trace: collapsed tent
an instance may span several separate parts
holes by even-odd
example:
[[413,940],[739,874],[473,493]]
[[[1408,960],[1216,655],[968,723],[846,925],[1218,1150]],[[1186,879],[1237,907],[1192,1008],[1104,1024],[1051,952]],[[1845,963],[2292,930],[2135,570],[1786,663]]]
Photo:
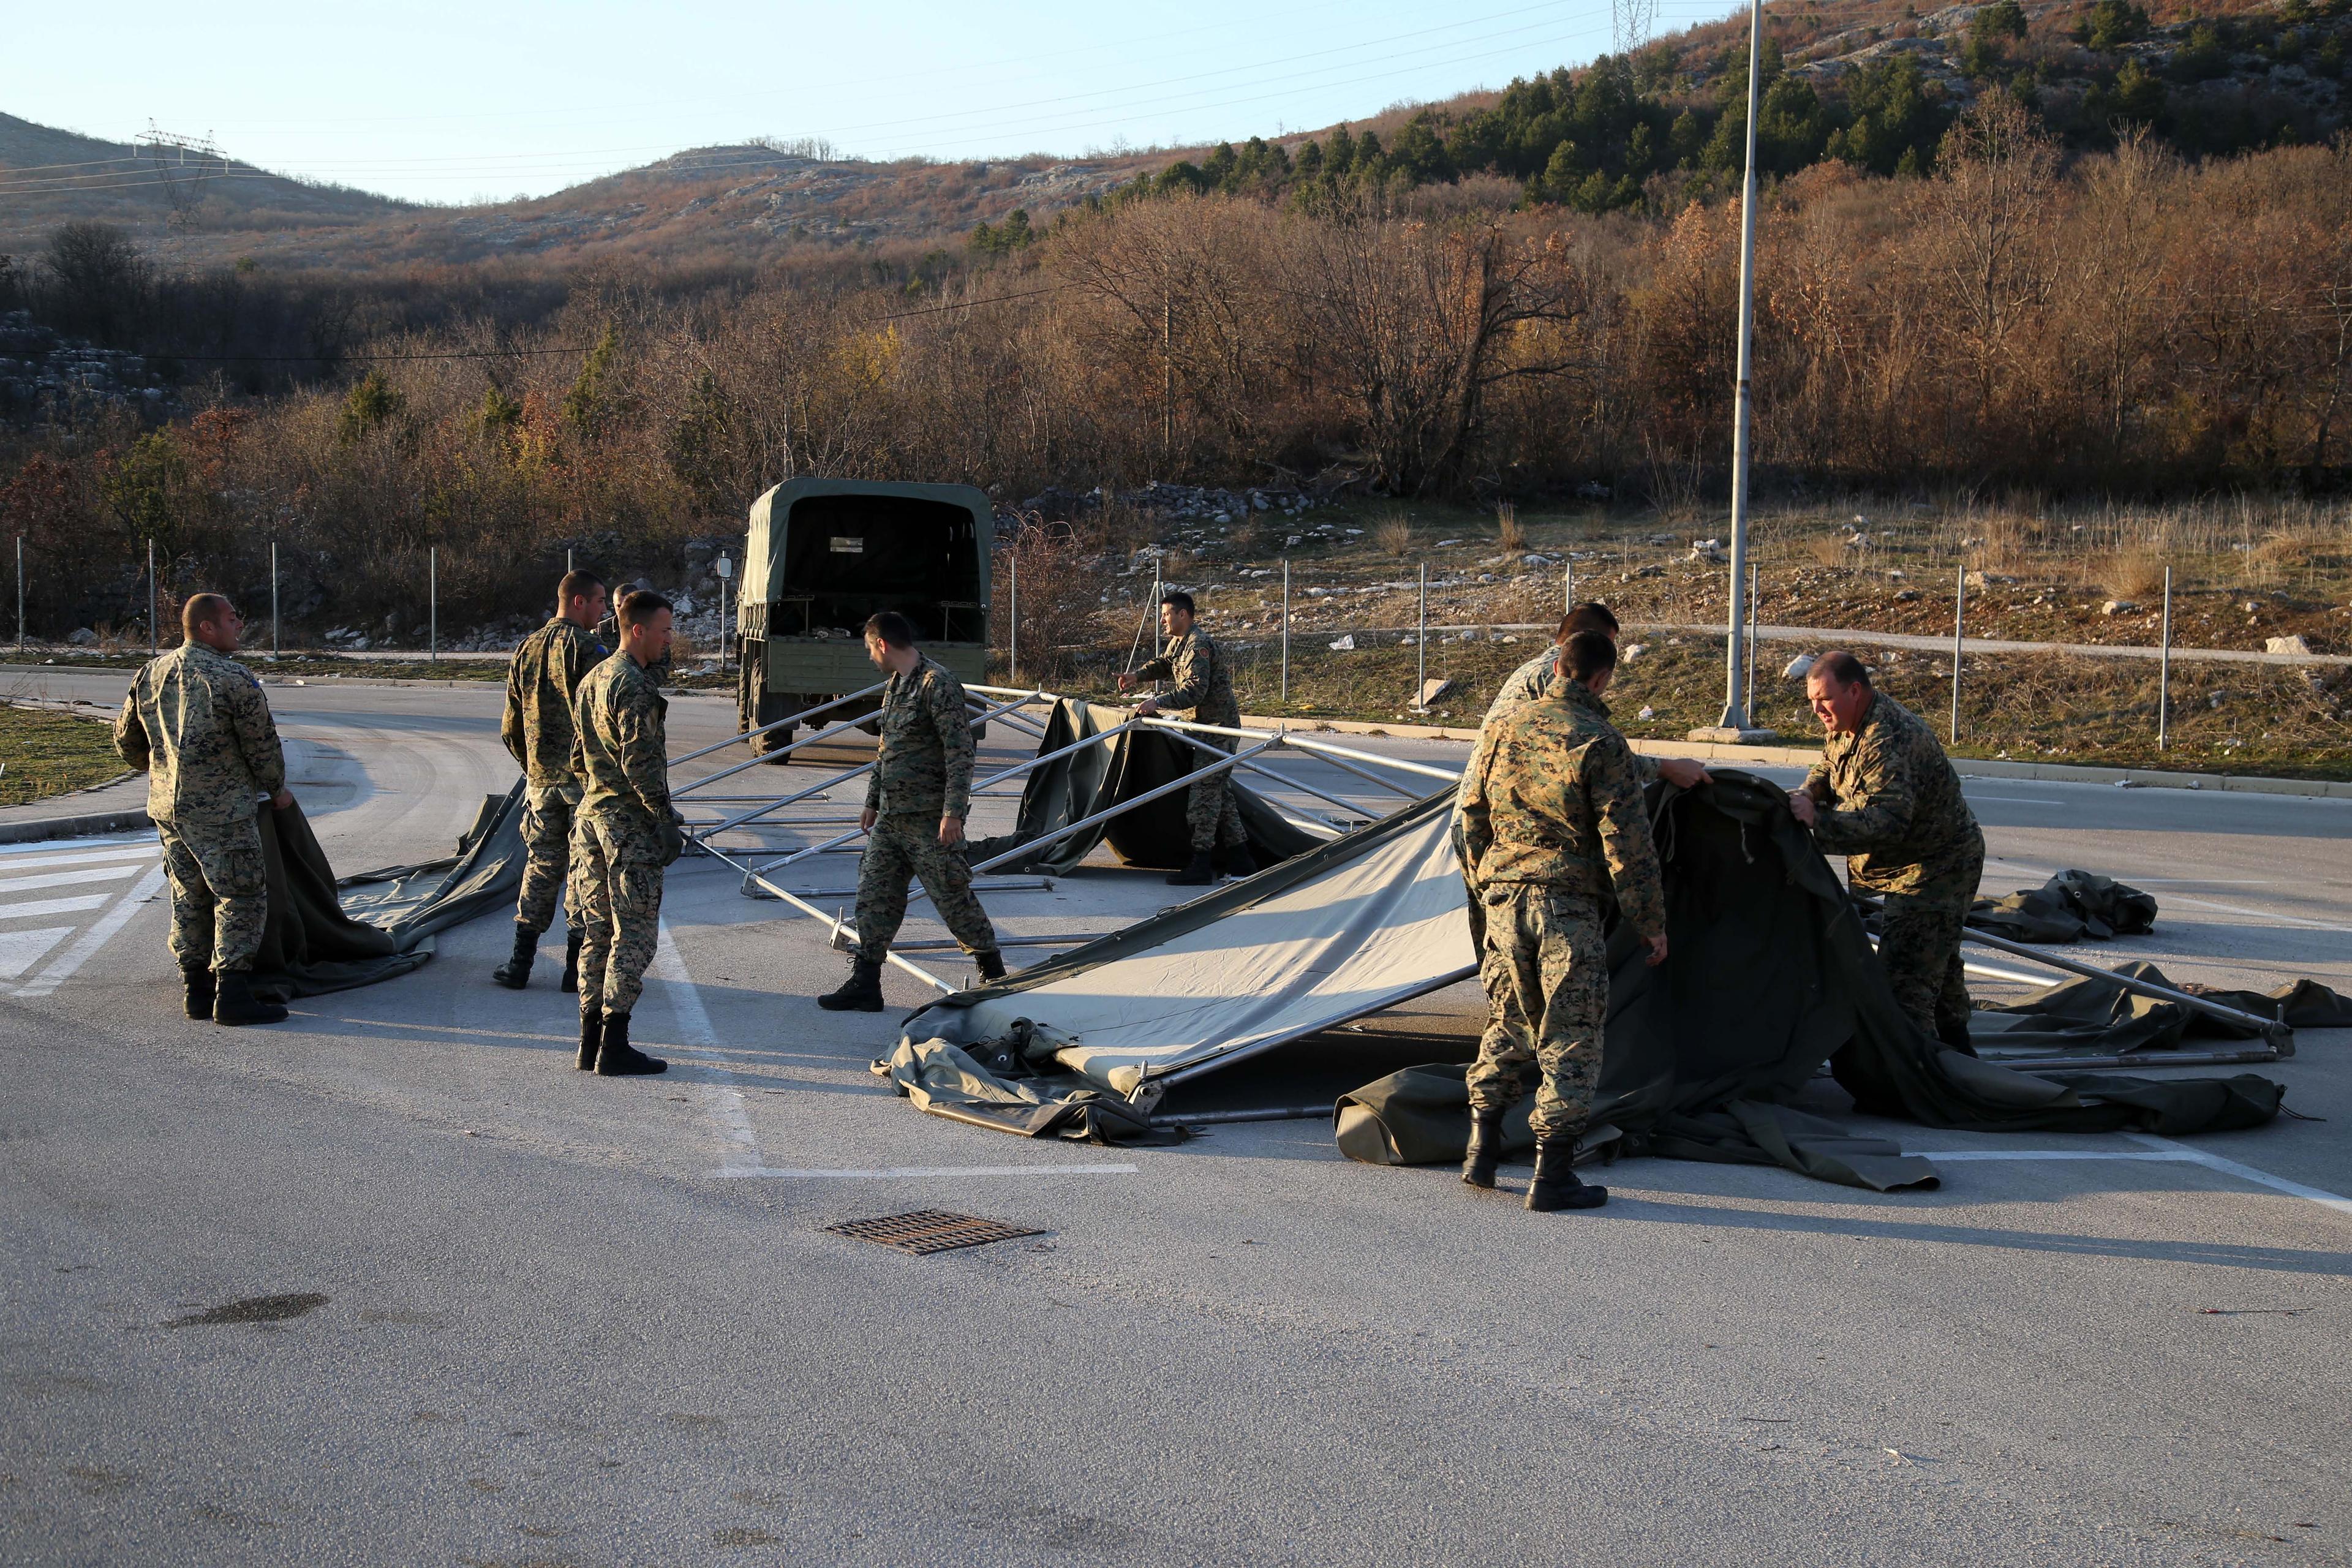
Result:
[[1966,920],[1969,926],[2020,941],[2039,943],[2070,943],[2086,937],[2100,940],[2152,931],[2158,907],[2153,895],[2079,868],[2056,873],[2040,889],[2021,889],[2000,900],[1977,900]]
[[[1883,1189],[1933,1180],[1927,1162],[1784,1104],[1827,1062],[1862,1111],[1955,1129],[2105,1131],[2130,1126],[2176,1133],[2252,1125],[2273,1116],[2284,1089],[2262,1077],[2167,1081],[2026,1075],[1947,1050],[1899,1010],[1843,887],[1769,781],[1727,771],[1695,793],[1653,785],[1653,811],[1665,872],[1673,958],[1652,971],[1622,929],[1611,938],[1612,988],[1595,1131],[1621,1149],[1696,1158],[1780,1163],[1822,1178]],[[929,1110],[1030,1135],[1118,1136],[1100,1110],[1055,1119],[1054,1107],[1118,1100],[1147,1113],[1171,1084],[1448,984],[1474,973],[1463,888],[1448,838],[1453,792],[1445,790],[1388,819],[999,984],[940,1001],[914,1014],[884,1071]],[[1395,1073],[1342,1100],[1343,1148],[1360,1157],[1403,1163],[1459,1158],[1468,1130],[1459,1064]]]
[[[971,845],[968,857],[976,866],[1179,781],[1216,758],[1172,730],[1127,724],[1130,711],[1066,698],[1055,700],[1038,747],[1040,758],[1063,750],[1071,753],[1038,766],[1027,776],[1013,831]],[[1167,869],[1181,868],[1191,854],[1185,790],[1178,789],[1135,805],[1097,826],[1060,838],[1029,859],[1008,861],[997,869],[1065,875],[1105,840],[1128,865]],[[1255,858],[1263,865],[1291,858],[1328,838],[1277,810],[1231,770],[1226,775]],[[1119,733],[1098,744],[1077,744],[1115,730]]]
[[[2129,1053],[2176,1048],[2191,1040],[2246,1040],[2259,1037],[2258,1031],[2176,1002],[2133,993],[2113,981],[2077,976],[2000,1007],[1979,1009],[1970,1019],[1971,1040],[1979,1047],[2012,1051]],[[2292,1029],[2352,1027],[2352,1000],[2309,978],[2287,983],[2267,993],[2178,985],[2152,963],[2136,962],[2116,966],[2116,974],[2177,988],[2258,1018],[2275,1018]]]
[[507,795],[488,797],[452,858],[337,878],[299,804],[263,811],[259,816],[267,877],[268,913],[262,947],[255,965],[256,989],[279,998],[321,994],[378,983],[415,970],[433,957],[433,933],[473,918],[499,902],[510,902],[520,883],[523,855],[520,831],[521,785]]

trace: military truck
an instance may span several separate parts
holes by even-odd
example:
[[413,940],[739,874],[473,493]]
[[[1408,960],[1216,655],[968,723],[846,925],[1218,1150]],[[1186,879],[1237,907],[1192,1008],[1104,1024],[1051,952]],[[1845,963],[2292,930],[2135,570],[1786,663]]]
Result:
[[[866,652],[861,629],[872,613],[894,609],[914,623],[921,648],[970,685],[985,681],[993,512],[985,493],[971,486],[798,479],[773,487],[751,504],[740,599],[740,713],[747,731],[874,684],[880,677]],[[879,702],[871,697],[815,717],[817,728],[872,714]],[[790,742],[797,724],[752,738],[754,752],[769,753]]]

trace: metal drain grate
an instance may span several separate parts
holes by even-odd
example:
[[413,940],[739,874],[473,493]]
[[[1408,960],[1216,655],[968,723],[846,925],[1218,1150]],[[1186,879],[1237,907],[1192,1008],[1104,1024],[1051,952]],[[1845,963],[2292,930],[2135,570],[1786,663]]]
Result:
[[995,1220],[942,1211],[929,1210],[846,1222],[821,1228],[826,1232],[866,1240],[919,1256],[1047,1233],[1037,1228],[1020,1226]]

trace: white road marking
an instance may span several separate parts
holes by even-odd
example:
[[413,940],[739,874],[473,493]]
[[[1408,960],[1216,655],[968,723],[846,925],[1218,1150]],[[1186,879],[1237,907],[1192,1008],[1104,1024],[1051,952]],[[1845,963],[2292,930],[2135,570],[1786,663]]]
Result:
[[159,853],[158,845],[151,845],[89,852],[38,856],[8,861],[0,868],[9,872],[44,867],[89,864],[101,861],[152,858]]
[[[646,973],[665,983],[683,1043],[702,1051],[715,1051],[719,1044],[666,920],[658,923],[656,952]],[[711,1060],[700,1064],[717,1075],[719,1080],[702,1085],[709,1113],[730,1147],[730,1165],[716,1174],[731,1175],[756,1173],[763,1157],[741,1093],[721,1062]]]
[[134,865],[117,867],[93,867],[87,869],[62,871],[33,876],[0,879],[0,894],[118,879],[136,876],[142,868]]
[[0,935],[0,979],[14,979],[60,941],[73,932],[75,927],[64,926],[11,932]]
[[2352,934],[2352,927],[2333,924],[2279,914],[2270,911],[2215,902],[2174,893],[2170,896],[2172,902],[2217,911],[2239,914],[2294,927]]
[[40,900],[0,905],[0,920],[14,920],[86,910],[98,908],[106,903],[110,895],[107,892],[69,898]]
[[1977,794],[1970,794],[1966,797],[1972,801],[1978,800],[2052,806],[2059,806],[2068,803],[2034,797],[2018,797]]
[[131,838],[47,839],[10,846],[0,846],[0,863],[16,857],[56,853],[70,846],[94,857],[108,850],[130,847],[144,847],[151,854],[159,843],[159,837],[152,831],[143,836]]
[[128,891],[36,979],[18,989],[15,994],[21,998],[36,998],[50,994],[100,950],[127,923],[144,900],[153,895],[164,883],[164,869],[156,865]]
[[2352,1215],[2352,1198],[2278,1177],[2242,1163],[2153,1134],[2128,1133],[2125,1136],[2151,1149],[2168,1152],[2178,1158],[2210,1168],[2281,1193],[2304,1199],[2348,1215]]
[[2128,1132],[2123,1135],[2144,1146],[2138,1150],[1905,1150],[1927,1160],[1948,1162],[2074,1162],[2095,1161],[2186,1163],[2202,1166],[2352,1216],[2352,1198],[2273,1175],[2240,1163],[2156,1135]]
[[716,1177],[800,1179],[876,1180],[950,1177],[1051,1176],[1138,1173],[1139,1167],[1131,1163],[1102,1164],[993,1166],[922,1166],[862,1169],[780,1169],[772,1168],[718,1170],[709,1173]]

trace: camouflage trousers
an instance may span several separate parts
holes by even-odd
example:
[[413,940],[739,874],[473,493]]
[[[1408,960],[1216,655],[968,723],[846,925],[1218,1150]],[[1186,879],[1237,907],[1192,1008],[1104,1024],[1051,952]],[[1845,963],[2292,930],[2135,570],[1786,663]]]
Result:
[[1480,1109],[1507,1108],[1519,1098],[1523,1067],[1534,1060],[1542,1075],[1529,1122],[1539,1141],[1581,1134],[1586,1128],[1602,1063],[1602,1039],[1610,987],[1600,907],[1592,896],[1541,884],[1496,882],[1484,890],[1485,939],[1480,974],[1489,1003],[1489,1022],[1466,1079],[1471,1105]]
[[656,951],[665,871],[658,839],[640,823],[583,814],[576,815],[571,843],[570,893],[573,916],[584,928],[579,969],[579,991],[583,1016],[594,1006],[608,1014],[630,1014],[642,993],[644,975]]
[[939,818],[934,813],[889,813],[877,817],[860,861],[856,920],[860,956],[877,963],[883,958],[901,927],[908,905],[909,878],[918,879],[952,936],[969,956],[998,951],[999,943],[992,924],[971,889],[969,863],[962,848],[942,848],[937,839]]
[[1918,889],[1883,893],[1879,957],[1898,1005],[1922,1029],[1956,1047],[1966,1043],[1971,1009],[1960,950],[1963,923],[1981,879],[1982,858],[1980,849],[1969,864]]
[[183,971],[250,971],[264,940],[267,912],[265,860],[256,816],[248,815],[224,822],[157,823],[171,895],[170,948]]
[[[1196,854],[1244,845],[1249,841],[1229,786],[1234,771],[1230,769],[1213,775],[1194,780],[1187,788],[1186,816],[1192,847]],[[1231,737],[1198,736],[1200,741],[1231,753],[1237,744]],[[1193,752],[1191,759],[1198,765],[1208,765],[1212,760],[1203,753]]]
[[521,833],[527,855],[515,921],[534,933],[544,932],[553,924],[559,899],[567,882],[575,808],[581,793],[577,785],[527,786]]

